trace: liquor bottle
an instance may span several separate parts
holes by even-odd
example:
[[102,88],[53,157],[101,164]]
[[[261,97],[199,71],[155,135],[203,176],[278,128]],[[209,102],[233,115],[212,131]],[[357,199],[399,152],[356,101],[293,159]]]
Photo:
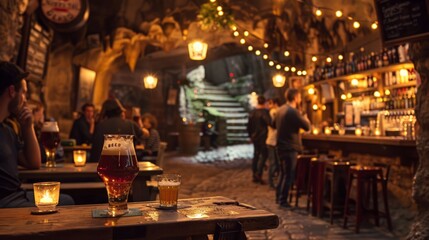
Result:
[[382,59],[383,63],[382,64],[383,66],[387,66],[389,65],[389,61],[387,49],[384,49],[383,52],[382,57],[383,55]]
[[367,82],[368,88],[370,88],[374,87],[373,82],[373,78],[370,74],[368,77],[367,75]]

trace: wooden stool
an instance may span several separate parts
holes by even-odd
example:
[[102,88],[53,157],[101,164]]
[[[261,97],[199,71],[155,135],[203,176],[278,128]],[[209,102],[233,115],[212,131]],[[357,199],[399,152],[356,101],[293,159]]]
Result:
[[323,185],[324,167],[327,160],[321,160],[318,158],[312,158],[310,164],[307,196],[307,211],[309,211],[310,203],[311,201],[311,214],[314,216],[320,216],[321,212],[323,192]]
[[298,202],[301,195],[303,193],[308,191],[307,184],[309,174],[310,164],[311,159],[317,155],[299,155],[297,158],[297,162],[295,172],[295,178],[290,190],[292,190],[295,188],[296,191],[294,193],[290,191],[289,196],[289,202],[292,202],[293,194],[295,193],[295,207],[298,207]]
[[350,162],[332,161],[325,163],[325,171],[324,182],[329,184],[329,188],[327,189],[329,198],[323,198],[323,206],[330,210],[330,223],[333,224],[333,214],[334,210],[338,210],[342,211],[344,208],[344,202],[341,201],[344,199],[345,191],[342,195],[340,192],[340,189],[346,189],[345,183],[341,184],[341,179],[347,179],[348,173],[350,166]]
[[[391,222],[389,210],[387,202],[387,180],[385,184],[381,184],[383,193],[385,212],[384,214],[380,213],[378,209],[378,191],[377,186],[381,179],[385,179],[383,172],[381,167],[373,166],[352,166],[349,170],[347,192],[345,202],[344,219],[344,223],[343,227],[346,228],[347,224],[348,216],[351,214],[349,213],[350,195],[351,189],[353,185],[353,181],[355,178],[357,182],[356,189],[357,187],[356,208],[355,206],[356,224],[355,230],[357,234],[358,233],[363,214],[366,213],[374,215],[375,221],[376,226],[379,226],[379,216],[384,215],[387,219],[389,230],[391,230]],[[365,187],[365,185],[372,190],[372,196],[373,210],[365,209],[364,213]],[[370,193],[370,190],[367,191]]]

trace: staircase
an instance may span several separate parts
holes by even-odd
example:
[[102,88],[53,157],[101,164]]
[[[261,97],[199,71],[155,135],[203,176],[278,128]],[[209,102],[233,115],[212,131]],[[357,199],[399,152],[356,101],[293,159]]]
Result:
[[[248,120],[248,113],[235,98],[229,95],[228,92],[221,87],[213,85],[207,82],[204,82],[204,87],[203,94],[199,94],[196,99],[202,100],[206,103],[206,107],[216,110],[218,112],[226,119],[224,127],[226,131],[226,140],[228,144],[249,143],[249,138],[247,132],[246,127]],[[221,128],[223,126],[218,126]]]

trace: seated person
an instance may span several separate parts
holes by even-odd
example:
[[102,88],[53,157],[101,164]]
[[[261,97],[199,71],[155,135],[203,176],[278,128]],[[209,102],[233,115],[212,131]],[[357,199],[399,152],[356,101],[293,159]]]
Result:
[[94,132],[95,124],[94,109],[94,105],[90,103],[86,103],[81,107],[82,115],[77,119],[73,122],[73,125],[70,133],[69,138],[74,139],[76,140],[76,144],[78,145],[87,144],[91,144],[92,136]]
[[[27,192],[20,187],[21,183],[18,177],[18,164],[23,167],[29,169],[37,169],[41,167],[41,157],[39,145],[34,130],[32,112],[26,105],[26,98],[27,86],[25,78],[29,75],[16,65],[12,63],[4,61],[0,61],[0,161],[0,208],[17,207],[30,207],[35,206],[33,192]],[[6,118],[13,113],[18,121],[21,132],[20,139],[11,127],[5,124]],[[59,200],[61,205],[74,204],[73,200],[70,196],[61,194]]]
[[101,155],[102,150],[104,141],[104,134],[115,134],[134,135],[134,145],[142,142],[144,138],[144,134],[142,129],[134,122],[123,118],[123,114],[126,110],[119,101],[118,99],[108,99],[103,103],[101,112],[100,121],[95,128],[93,136],[91,152],[90,157],[90,162],[98,162]]
[[157,156],[160,142],[160,137],[158,131],[156,130],[157,126],[157,120],[154,115],[150,114],[151,113],[146,113],[141,117],[143,125],[143,128],[147,129],[149,132],[149,137],[144,140],[143,145],[144,143],[144,148],[143,157],[146,156]]

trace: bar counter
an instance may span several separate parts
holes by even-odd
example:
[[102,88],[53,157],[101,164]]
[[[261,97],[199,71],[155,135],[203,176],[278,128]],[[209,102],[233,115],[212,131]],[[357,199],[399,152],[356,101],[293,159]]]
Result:
[[367,144],[386,145],[393,146],[412,147],[416,148],[416,144],[415,140],[408,140],[401,137],[374,136],[366,136],[344,135],[336,135],[330,134],[332,135],[320,134],[316,135],[312,134],[306,134],[302,135],[302,140],[313,140],[324,141],[341,142],[360,143]]

